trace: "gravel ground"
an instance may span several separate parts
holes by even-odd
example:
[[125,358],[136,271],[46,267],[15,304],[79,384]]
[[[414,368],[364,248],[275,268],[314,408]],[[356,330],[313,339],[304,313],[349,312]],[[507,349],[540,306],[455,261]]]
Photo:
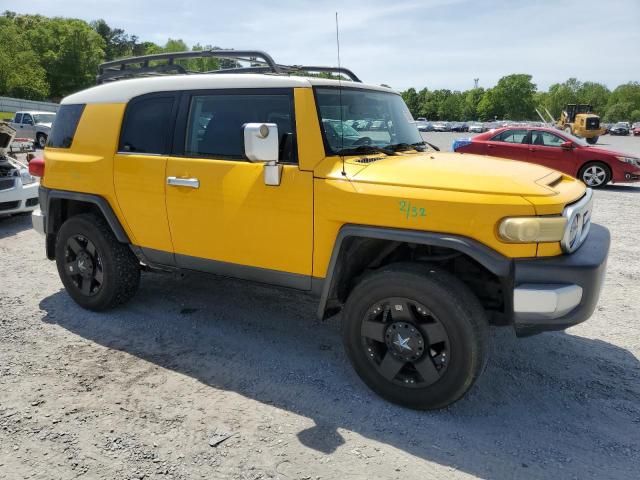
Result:
[[[487,371],[465,398],[443,412],[414,412],[384,402],[364,387],[348,364],[340,343],[339,318],[322,323],[315,320],[315,301],[304,294],[197,274],[183,276],[144,274],[139,294],[126,306],[104,314],[85,312],[74,304],[62,289],[54,264],[44,259],[43,242],[24,215],[0,220],[0,479],[68,479],[77,477],[107,479],[153,478],[280,479],[591,478],[636,479],[640,470],[640,340],[638,289],[640,282],[640,229],[637,222],[640,186],[618,185],[596,192],[594,220],[610,228],[613,239],[606,283],[597,312],[589,321],[570,330],[517,340],[510,329],[492,329],[492,355]],[[428,134],[429,140],[446,147],[458,134]],[[628,136],[629,150],[640,142]]]

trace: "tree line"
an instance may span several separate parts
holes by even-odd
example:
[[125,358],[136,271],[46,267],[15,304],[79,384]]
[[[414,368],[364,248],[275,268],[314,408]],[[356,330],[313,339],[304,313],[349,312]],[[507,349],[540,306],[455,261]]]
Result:
[[618,86],[612,91],[602,84],[589,81],[582,82],[573,77],[564,82],[551,85],[547,91],[539,91],[532,81],[532,76],[525,74],[513,74],[501,78],[493,89],[475,88],[464,91],[452,91],[447,89],[431,90],[425,88],[419,91],[413,88],[403,91],[402,95],[414,117],[424,117],[430,120],[449,120],[454,121],[506,119],[513,120],[540,120],[535,110],[545,108],[557,119],[565,106],[570,103],[581,103],[592,104],[594,112],[602,116],[604,122],[629,121],[633,122],[640,121],[640,82],[630,82]]
[[[95,78],[99,63],[119,58],[166,52],[220,48],[215,46],[197,44],[190,47],[181,39],[170,39],[163,45],[141,40],[119,28],[113,28],[101,19],[89,23],[82,20],[56,17],[50,18],[39,15],[20,15],[6,10],[0,18],[0,95],[26,99],[59,101],[62,97],[95,84]],[[603,84],[588,81],[582,82],[574,78],[551,85],[547,91],[539,91],[528,74],[514,74],[502,77],[493,88],[474,88],[466,91],[436,90],[408,88],[402,95],[414,117],[424,117],[430,120],[491,120],[495,118],[515,120],[538,120],[535,108],[546,107],[557,119],[566,103],[589,103],[607,121],[640,121],[640,82],[629,82],[610,90]],[[206,58],[178,61],[188,69],[195,71],[206,71],[237,66],[236,61],[229,59]]]
[[[168,52],[220,48],[215,46],[195,44],[190,49],[182,39],[170,39],[163,45],[141,40],[119,28],[113,28],[101,19],[89,23],[82,20],[56,17],[50,18],[39,15],[20,15],[6,10],[0,17],[0,95],[33,100],[47,100],[58,101],[63,97],[82,89],[95,85],[97,70],[100,63],[118,58]],[[236,62],[231,59],[206,58],[185,60],[176,62],[193,71],[205,71],[235,66]]]

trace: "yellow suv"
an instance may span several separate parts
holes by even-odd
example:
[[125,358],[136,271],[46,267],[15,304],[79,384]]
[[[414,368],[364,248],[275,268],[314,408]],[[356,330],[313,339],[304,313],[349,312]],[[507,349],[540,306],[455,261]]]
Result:
[[[591,222],[592,194],[580,181],[546,167],[504,159],[440,152],[424,142],[401,96],[387,88],[364,84],[347,69],[277,65],[265,52],[215,51],[140,57],[103,64],[99,77],[102,84],[63,99],[42,162],[31,161],[31,170],[41,176],[40,209],[33,214],[34,227],[46,236],[46,256],[55,261],[66,291],[81,307],[101,311],[129,301],[138,287],[141,268],[152,270],[189,269],[313,292],[319,297],[318,317],[341,314],[345,349],[356,371],[368,386],[386,399],[413,408],[439,408],[458,400],[481,374],[487,360],[487,325],[513,326],[518,336],[565,328],[589,318],[595,307],[604,275],[609,246],[609,231]],[[178,61],[195,54],[250,59],[251,67],[187,75]],[[326,71],[349,78],[334,80],[310,74]]]

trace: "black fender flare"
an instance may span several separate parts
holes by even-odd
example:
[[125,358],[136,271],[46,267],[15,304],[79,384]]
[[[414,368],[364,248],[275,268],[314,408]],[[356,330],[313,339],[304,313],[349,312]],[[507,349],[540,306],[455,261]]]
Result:
[[317,315],[319,319],[324,319],[329,297],[338,280],[336,276],[336,266],[344,241],[351,237],[358,237],[426,245],[449,248],[467,255],[476,261],[504,282],[512,282],[513,274],[513,261],[481,243],[468,237],[432,232],[348,224],[341,227],[336,238],[325,278],[322,285]]
[[51,209],[51,203],[55,200],[70,200],[87,203],[94,205],[100,210],[116,238],[119,242],[128,244],[132,243],[121,224],[108,201],[99,195],[51,189],[40,186],[40,205],[45,207],[46,222],[45,229],[47,234],[55,234],[55,226],[56,214]]

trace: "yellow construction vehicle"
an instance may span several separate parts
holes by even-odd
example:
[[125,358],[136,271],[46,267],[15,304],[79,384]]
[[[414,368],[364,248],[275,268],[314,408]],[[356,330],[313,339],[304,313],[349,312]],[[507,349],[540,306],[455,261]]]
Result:
[[604,134],[606,129],[600,127],[600,117],[594,113],[591,105],[587,104],[568,104],[562,112],[559,120],[555,121],[553,117],[545,107],[544,111],[548,115],[548,119],[543,116],[539,110],[536,110],[541,119],[545,122],[553,125],[569,134],[584,138],[590,144],[596,144],[600,135]]

